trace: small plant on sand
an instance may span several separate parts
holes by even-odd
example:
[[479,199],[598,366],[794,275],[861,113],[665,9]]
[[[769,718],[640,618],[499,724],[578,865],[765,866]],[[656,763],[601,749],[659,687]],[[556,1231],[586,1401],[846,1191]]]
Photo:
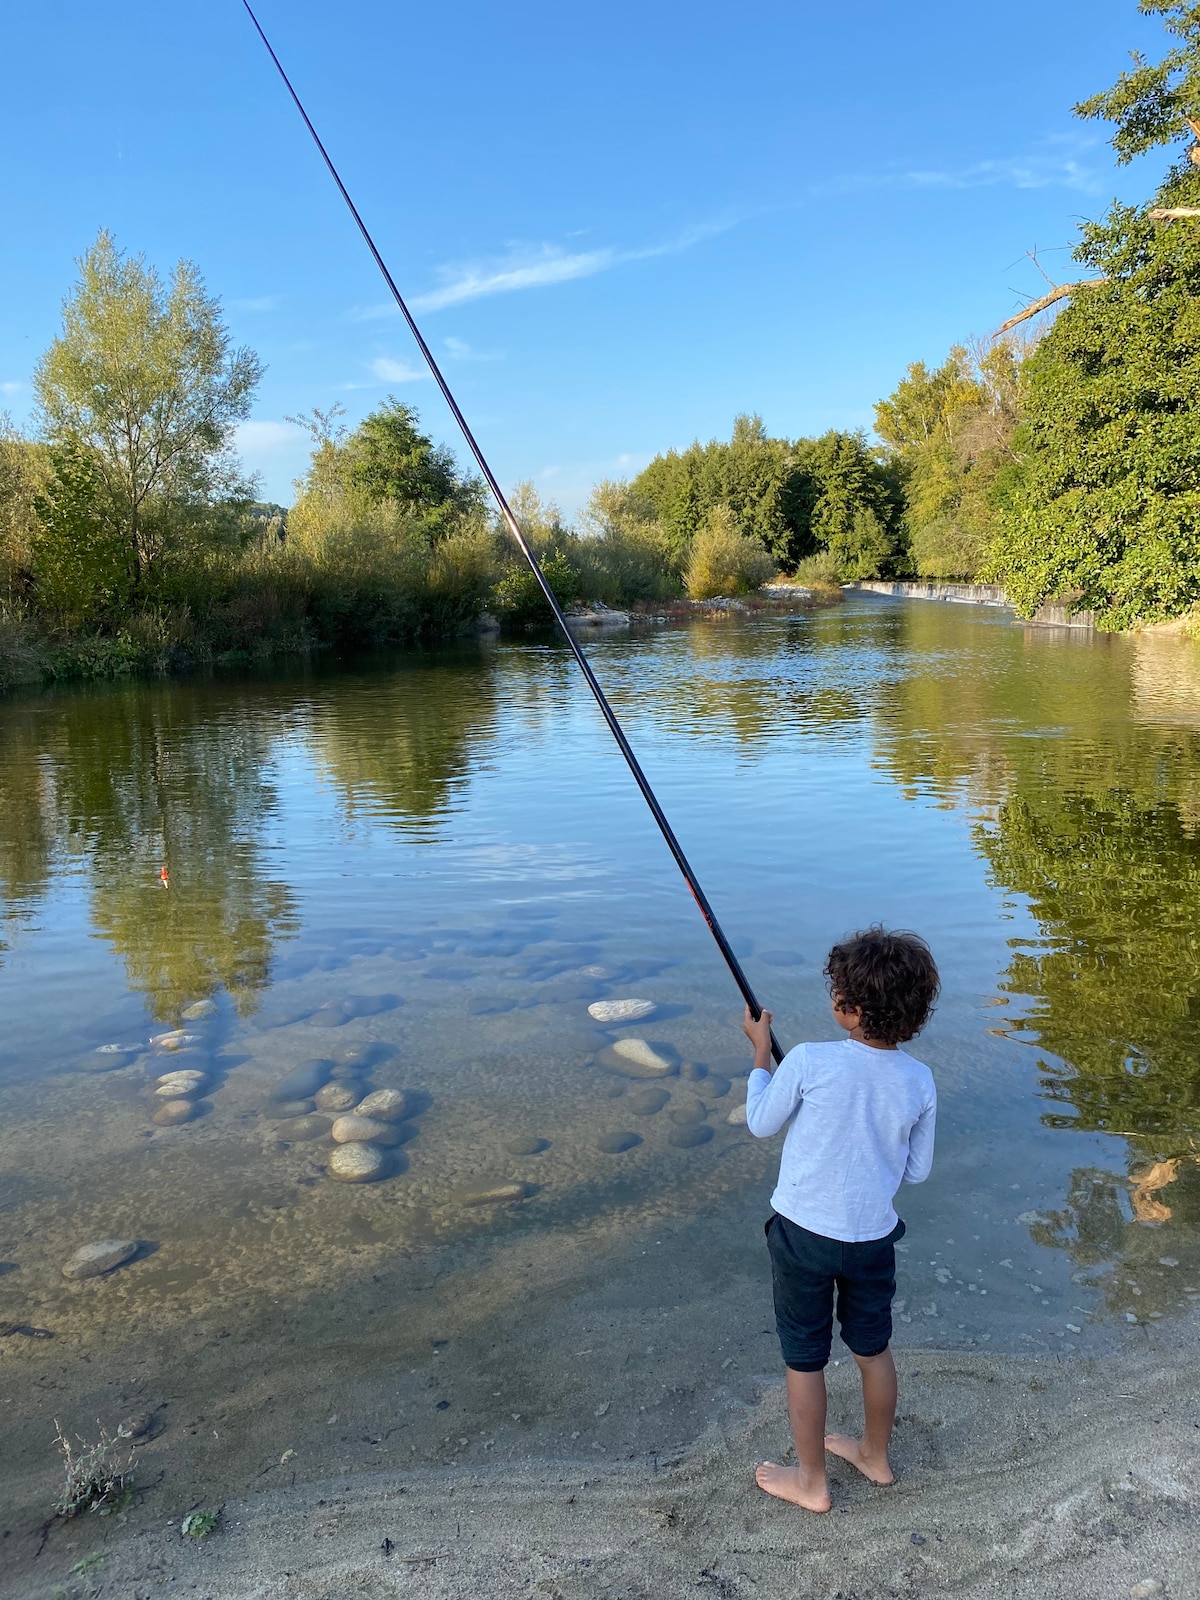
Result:
[[194,1539],[204,1539],[215,1530],[221,1514],[219,1509],[215,1511],[195,1511],[186,1515],[181,1521],[181,1534]]
[[109,1515],[126,1508],[131,1502],[133,1493],[130,1480],[135,1463],[133,1452],[127,1451],[101,1427],[97,1443],[89,1444],[77,1435],[74,1443],[65,1436],[56,1418],[55,1426],[65,1474],[63,1491],[53,1510],[68,1519],[86,1512]]

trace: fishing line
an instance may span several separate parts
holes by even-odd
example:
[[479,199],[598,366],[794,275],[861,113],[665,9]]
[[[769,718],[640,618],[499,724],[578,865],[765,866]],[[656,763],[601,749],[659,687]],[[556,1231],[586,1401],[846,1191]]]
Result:
[[[756,1019],[762,1014],[756,997],[726,936],[595,675],[587,655],[571,631],[557,599],[461,409],[358,210],[248,0],[242,3],[316,146],[448,406],[512,536],[526,560],[649,809],[742,996]],[[778,1064],[784,1054],[772,1031],[770,1052]]]

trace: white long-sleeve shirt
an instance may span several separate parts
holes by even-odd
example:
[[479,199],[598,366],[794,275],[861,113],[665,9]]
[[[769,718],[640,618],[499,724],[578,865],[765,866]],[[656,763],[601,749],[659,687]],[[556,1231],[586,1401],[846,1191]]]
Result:
[[789,1123],[772,1203],[774,1210],[811,1232],[848,1242],[882,1238],[897,1225],[893,1199],[902,1182],[920,1183],[928,1176],[932,1164],[937,1093],[929,1067],[901,1050],[882,1050],[848,1038],[839,1041],[801,1044],[789,1052],[774,1073],[755,1068],[748,1079],[747,1126],[756,1137],[771,1137]]

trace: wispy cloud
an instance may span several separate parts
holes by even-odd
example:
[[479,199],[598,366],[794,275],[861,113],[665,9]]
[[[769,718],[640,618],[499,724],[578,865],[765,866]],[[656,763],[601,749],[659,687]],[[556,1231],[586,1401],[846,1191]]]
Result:
[[[437,269],[439,285],[409,300],[415,312],[438,311],[494,295],[545,287],[594,276],[621,265],[678,253],[735,226],[743,216],[730,214],[692,227],[665,241],[629,248],[607,246],[585,251],[571,251],[549,242],[532,245],[514,245],[505,255],[464,262],[448,263]],[[399,314],[393,303],[383,302],[351,309],[347,314],[352,321],[382,320]]]
[[18,380],[7,380],[0,383],[0,393],[7,395],[14,395],[20,392],[24,388],[24,384]]
[[276,294],[257,297],[247,298],[235,298],[228,301],[230,308],[235,310],[247,312],[265,312],[277,309],[280,303],[280,298]]
[[405,362],[388,357],[378,357],[371,362],[370,369],[377,380],[381,383],[403,383],[427,379],[430,375],[427,371]]
[[886,167],[867,172],[841,174],[814,184],[808,192],[814,196],[869,191],[898,186],[957,191],[991,187],[1026,189],[1063,188],[1094,195],[1104,189],[1104,172],[1083,158],[1100,142],[1094,135],[1065,134],[1046,137],[1028,153],[983,159],[960,167]]
[[269,420],[250,420],[238,424],[235,430],[236,446],[239,452],[257,457],[276,455],[286,451],[291,451],[308,440],[305,430],[292,422]]

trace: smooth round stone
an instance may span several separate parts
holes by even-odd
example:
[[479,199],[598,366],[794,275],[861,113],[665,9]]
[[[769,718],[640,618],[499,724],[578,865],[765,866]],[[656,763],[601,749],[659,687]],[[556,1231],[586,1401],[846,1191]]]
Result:
[[308,1114],[286,1120],[277,1124],[275,1131],[277,1137],[288,1142],[305,1142],[329,1135],[331,1125],[328,1117],[317,1114]]
[[669,1100],[668,1092],[660,1088],[649,1087],[637,1091],[629,1097],[628,1104],[631,1111],[640,1116],[654,1115],[662,1110]]
[[110,1043],[96,1047],[95,1054],[102,1056],[115,1056],[120,1057],[140,1054],[146,1047],[141,1044],[126,1044]]
[[604,1086],[599,1092],[599,1097],[608,1100],[614,1100],[623,1096],[626,1092],[626,1088],[624,1084],[618,1083],[615,1083]]
[[375,996],[349,996],[324,1002],[307,1020],[310,1026],[325,1027],[338,1027],[351,1020],[375,1015],[394,1008],[400,1003],[399,998],[393,995]]
[[319,1058],[304,1062],[291,1070],[272,1087],[271,1098],[277,1102],[284,1103],[309,1099],[333,1077],[335,1063],[327,1059]]
[[212,999],[206,998],[187,1006],[181,1013],[182,1020],[191,1021],[197,1021],[206,1019],[216,1014],[217,1010],[217,1005]]
[[200,1083],[204,1081],[206,1076],[205,1072],[199,1069],[187,1068],[181,1068],[159,1075],[155,1080],[157,1084],[162,1085],[169,1083]]
[[747,1126],[747,1104],[742,1103],[731,1110],[726,1119],[727,1123],[732,1126]]
[[682,1102],[670,1111],[670,1120],[677,1125],[699,1124],[705,1121],[707,1114],[706,1108],[698,1102]]
[[676,1070],[676,1065],[670,1058],[654,1048],[645,1040],[634,1038],[619,1039],[604,1054],[611,1065],[625,1076],[639,1078],[662,1078],[673,1074]]
[[635,1022],[649,1017],[656,1009],[656,1003],[643,999],[629,998],[614,1000],[598,1000],[588,1006],[589,1015],[596,1021],[609,1024]]
[[116,1269],[137,1253],[139,1242],[135,1240],[107,1239],[80,1247],[62,1268],[63,1277],[75,1281],[101,1276]]
[[174,1051],[196,1042],[199,1036],[180,1029],[160,1034],[151,1038],[150,1043],[157,1048],[165,1050]]
[[166,1127],[181,1125],[193,1119],[197,1113],[197,1107],[188,1099],[169,1099],[154,1109],[150,1120],[157,1126]]
[[619,1154],[627,1151],[642,1143],[641,1137],[632,1131],[621,1131],[602,1136],[596,1143],[596,1148],[599,1152],[609,1154]]
[[468,1001],[465,1007],[466,1014],[473,1016],[483,1016],[504,1014],[515,1009],[518,1003],[514,998],[505,996],[477,996]]
[[730,1092],[731,1083],[728,1078],[718,1075],[713,1075],[705,1080],[702,1092],[706,1097],[713,1099],[722,1099]]
[[321,1087],[315,1098],[316,1109],[339,1113],[352,1110],[357,1103],[359,1097],[357,1088],[348,1084],[334,1082]]
[[334,1142],[341,1144],[353,1143],[370,1144],[379,1144],[394,1136],[394,1131],[389,1124],[369,1117],[356,1114],[339,1116],[330,1129]]
[[154,1092],[156,1099],[167,1101],[198,1096],[203,1092],[203,1080],[197,1080],[189,1077],[180,1081],[169,1079],[159,1082]]
[[524,1199],[527,1193],[525,1184],[517,1182],[508,1182],[481,1188],[458,1191],[453,1197],[455,1204],[468,1207],[498,1204]]
[[348,1182],[367,1182],[376,1180],[383,1175],[386,1159],[383,1152],[375,1145],[353,1142],[339,1145],[330,1155],[327,1167],[330,1176],[339,1181]]
[[506,1142],[504,1148],[507,1153],[516,1156],[531,1156],[539,1154],[549,1148],[549,1141],[535,1136],[523,1138],[515,1138]]
[[314,1101],[310,1098],[297,1100],[285,1101],[272,1105],[267,1114],[273,1120],[296,1118],[314,1112]]
[[674,1147],[683,1149],[697,1147],[710,1141],[713,1136],[713,1129],[705,1124],[691,1124],[674,1127],[668,1136],[668,1143]]
[[372,1091],[362,1099],[355,1108],[357,1114],[366,1117],[385,1122],[397,1122],[403,1119],[409,1103],[408,1096],[402,1091],[391,1088],[386,1088]]
[[365,1044],[344,1046],[335,1051],[334,1060],[338,1074],[345,1069],[358,1072],[364,1071],[395,1053],[393,1049],[379,1041],[375,1041]]
[[707,1077],[708,1069],[702,1063],[684,1062],[680,1068],[680,1076],[690,1081],[698,1081]]
[[769,966],[777,968],[793,967],[805,964],[805,957],[798,952],[787,950],[769,950],[760,953],[759,959]]

